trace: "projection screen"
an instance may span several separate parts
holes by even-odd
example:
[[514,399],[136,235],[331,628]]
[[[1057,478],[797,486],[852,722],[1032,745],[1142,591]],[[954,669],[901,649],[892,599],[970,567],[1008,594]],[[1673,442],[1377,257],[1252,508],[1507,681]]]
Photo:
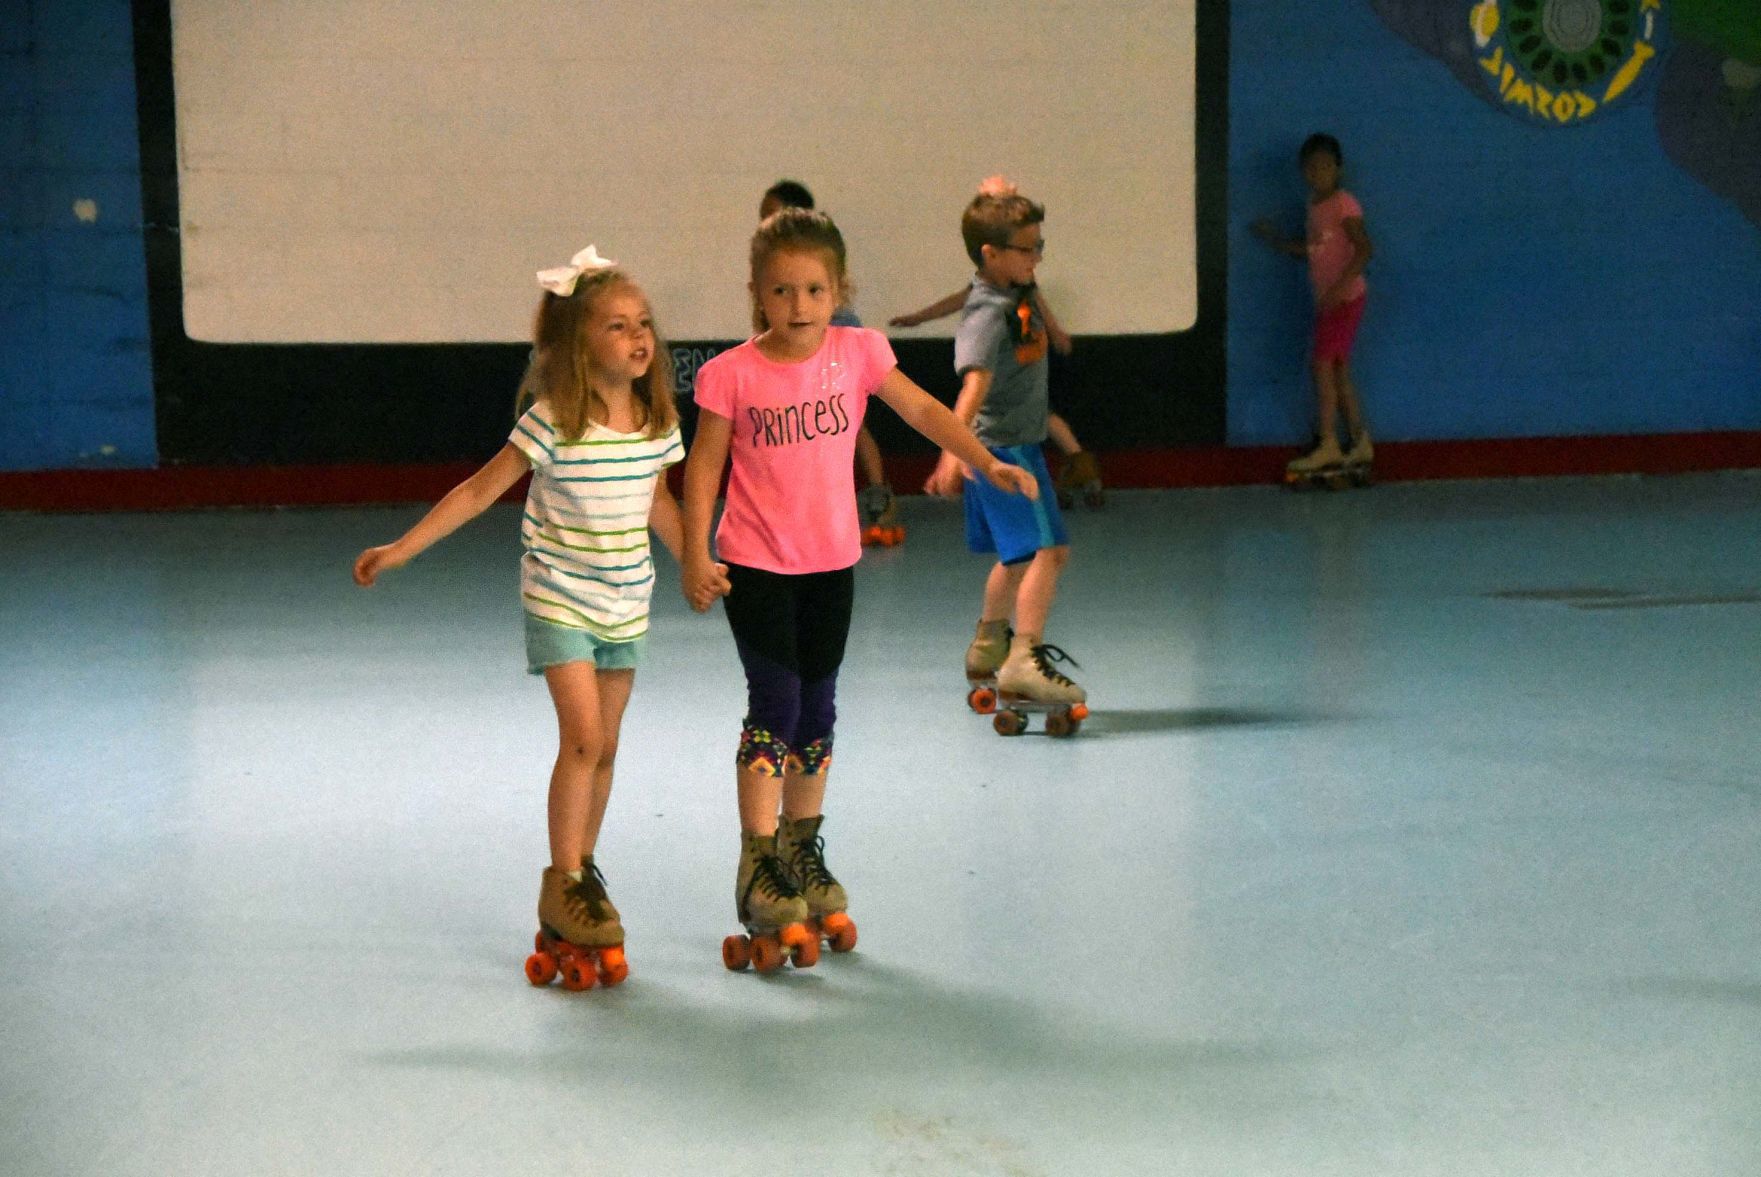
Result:
[[[1195,0],[1151,3],[646,3],[510,0],[175,0],[173,26],[185,322],[191,338],[218,343],[414,343],[516,341],[527,337],[538,268],[560,264],[588,242],[626,265],[648,289],[662,327],[672,339],[736,339],[747,333],[746,250],[762,189],[781,177],[803,180],[838,222],[849,244],[856,309],[871,326],[960,288],[972,273],[958,236],[959,214],[981,178],[1003,172],[1048,208],[1042,286],[1069,330],[1098,335],[1184,331],[1196,321],[1195,152]],[[952,318],[916,333],[948,335]]]

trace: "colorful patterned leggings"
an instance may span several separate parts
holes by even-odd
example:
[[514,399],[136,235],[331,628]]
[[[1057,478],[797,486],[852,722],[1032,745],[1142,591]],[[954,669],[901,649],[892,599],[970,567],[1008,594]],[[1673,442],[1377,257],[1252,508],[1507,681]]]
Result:
[[728,575],[732,590],[723,602],[747,679],[749,704],[736,763],[768,776],[788,771],[817,775],[829,767],[835,718],[835,687],[851,621],[854,578],[852,569],[789,576],[730,563]]

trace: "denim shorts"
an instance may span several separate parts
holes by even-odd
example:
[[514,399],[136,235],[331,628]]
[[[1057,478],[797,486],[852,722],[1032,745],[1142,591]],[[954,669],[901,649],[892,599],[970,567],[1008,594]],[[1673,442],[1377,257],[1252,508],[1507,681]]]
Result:
[[524,629],[529,674],[541,675],[547,667],[573,662],[592,662],[598,670],[632,669],[639,665],[647,634],[625,641],[611,641],[597,636],[585,629],[564,626],[524,613]]

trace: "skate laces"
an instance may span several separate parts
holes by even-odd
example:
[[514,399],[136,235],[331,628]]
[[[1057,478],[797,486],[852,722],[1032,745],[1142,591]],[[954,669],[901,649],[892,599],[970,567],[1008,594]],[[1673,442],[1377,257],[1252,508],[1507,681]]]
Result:
[[582,881],[576,882],[571,880],[565,892],[572,905],[578,905],[592,916],[597,916],[600,908],[610,904],[603,875],[595,864],[587,864],[584,868]]
[[1048,644],[1041,644],[1033,647],[1033,658],[1038,669],[1049,679],[1060,685],[1074,685],[1073,680],[1052,667],[1053,662],[1067,663],[1074,668],[1080,669],[1080,664],[1059,647]]
[[802,891],[812,888],[826,888],[837,885],[837,880],[827,868],[823,855],[823,836],[817,836],[797,844],[794,855],[794,864]]
[[786,900],[797,897],[799,893],[790,874],[780,857],[774,854],[764,854],[757,859],[752,877],[747,888],[748,897],[755,891],[765,898]]

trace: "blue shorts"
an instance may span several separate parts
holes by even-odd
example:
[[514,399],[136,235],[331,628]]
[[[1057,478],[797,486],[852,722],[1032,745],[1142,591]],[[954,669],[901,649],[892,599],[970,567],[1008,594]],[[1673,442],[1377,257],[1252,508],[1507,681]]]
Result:
[[1039,483],[1039,498],[1034,500],[995,488],[981,478],[970,480],[965,485],[966,538],[970,551],[983,554],[995,553],[1002,564],[1015,564],[1030,559],[1039,550],[1069,543],[1041,445],[1032,444],[1008,447],[988,447],[995,457],[1030,471]]
[[523,612],[528,673],[539,676],[549,667],[574,662],[592,662],[598,670],[634,669],[638,665],[646,639],[646,634],[627,641],[611,641],[596,636],[588,630],[560,625],[534,616]]

